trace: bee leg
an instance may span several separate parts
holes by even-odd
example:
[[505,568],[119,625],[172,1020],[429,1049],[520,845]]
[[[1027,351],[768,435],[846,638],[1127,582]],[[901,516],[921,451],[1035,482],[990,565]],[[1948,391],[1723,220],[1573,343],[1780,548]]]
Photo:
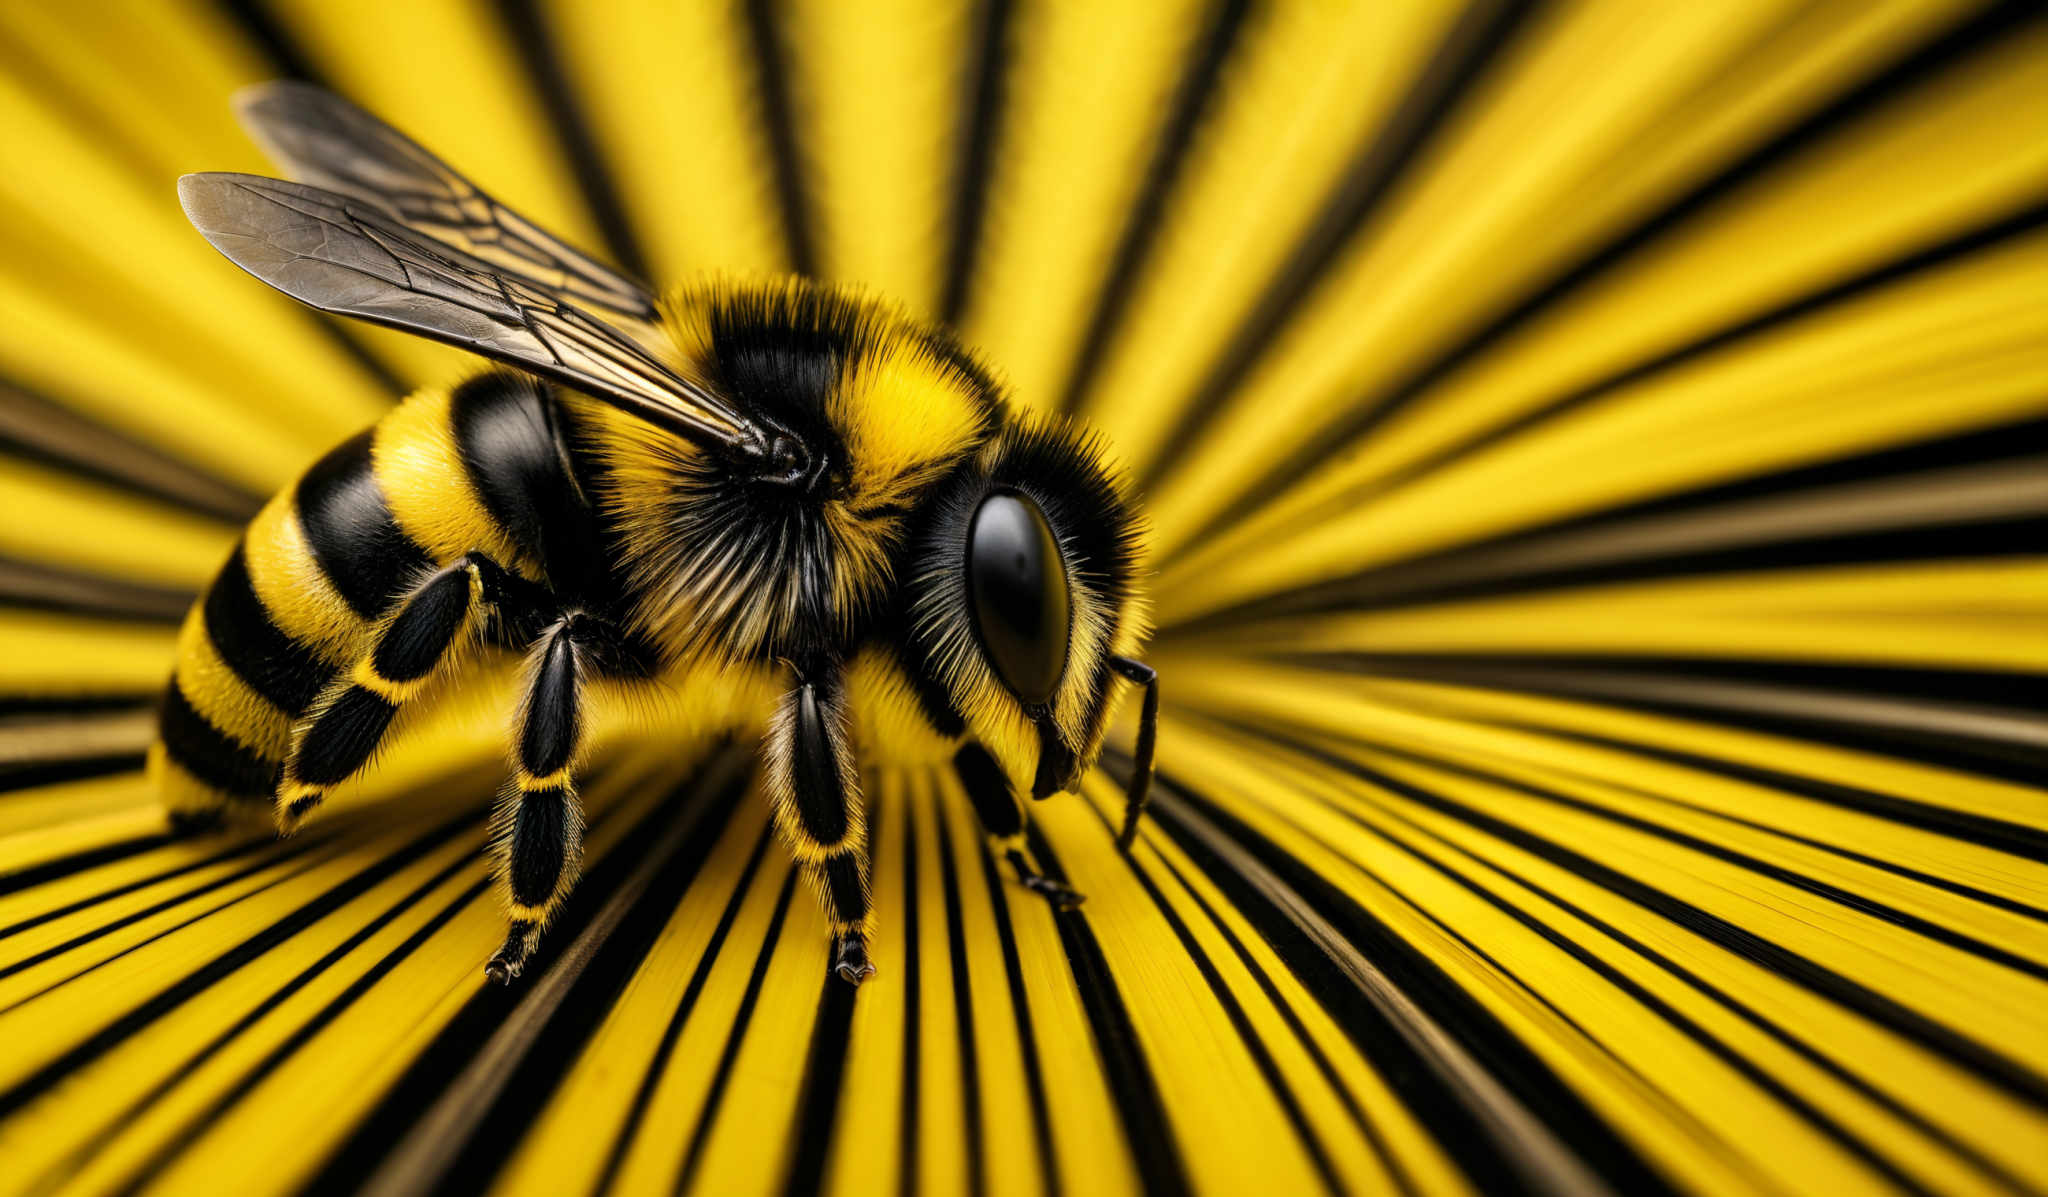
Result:
[[984,830],[995,843],[996,848],[1010,864],[1019,883],[1042,896],[1059,909],[1072,909],[1085,902],[1085,896],[1067,885],[1044,876],[1030,863],[1025,842],[1025,815],[1006,776],[984,747],[970,738],[954,756],[954,768],[977,813]]
[[533,654],[533,669],[521,707],[513,776],[502,793],[492,823],[496,870],[511,920],[505,941],[486,966],[487,978],[504,985],[521,974],[550,918],[571,890],[580,872],[583,816],[571,773],[582,731],[582,679],[588,651],[600,640],[597,622],[579,613],[569,615],[543,634]]
[[766,743],[765,779],[777,827],[831,918],[834,935],[833,972],[850,984],[858,984],[875,972],[866,949],[871,930],[870,871],[865,814],[847,726],[846,698],[837,662],[815,661],[798,665],[794,684],[780,703]]
[[310,715],[295,730],[276,797],[276,816],[280,833],[288,834],[334,788],[366,766],[402,704],[412,699],[458,656],[460,648],[476,636],[486,610],[503,602],[514,586],[525,585],[482,553],[470,553],[433,574],[400,604],[375,636],[372,648],[347,675],[337,679],[313,704]]

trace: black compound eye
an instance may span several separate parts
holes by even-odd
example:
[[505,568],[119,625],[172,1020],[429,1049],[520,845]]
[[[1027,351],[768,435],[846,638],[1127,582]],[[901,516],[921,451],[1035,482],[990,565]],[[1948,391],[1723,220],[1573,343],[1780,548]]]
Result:
[[970,603],[981,642],[998,676],[1024,703],[1043,704],[1051,699],[1065,667],[1071,627],[1071,614],[1066,571],[1056,541],[1043,513],[1027,496],[1000,491],[984,499],[972,519],[966,554]]

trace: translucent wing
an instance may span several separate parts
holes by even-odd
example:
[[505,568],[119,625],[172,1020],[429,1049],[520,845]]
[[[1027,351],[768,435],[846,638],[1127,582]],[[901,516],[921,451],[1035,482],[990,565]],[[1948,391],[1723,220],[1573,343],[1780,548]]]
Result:
[[464,348],[564,383],[702,443],[719,445],[748,456],[767,457],[787,447],[716,395],[683,378],[633,339],[586,312],[567,294],[547,282],[510,271],[404,224],[386,206],[302,184],[228,172],[181,177],[178,191],[188,219],[223,255],[271,286],[320,310],[369,320]]
[[319,87],[289,80],[246,87],[235,95],[234,106],[245,131],[295,180],[384,208],[397,223],[559,295],[646,344],[658,344],[659,318],[648,287],[598,262],[508,208],[409,137],[351,103]]

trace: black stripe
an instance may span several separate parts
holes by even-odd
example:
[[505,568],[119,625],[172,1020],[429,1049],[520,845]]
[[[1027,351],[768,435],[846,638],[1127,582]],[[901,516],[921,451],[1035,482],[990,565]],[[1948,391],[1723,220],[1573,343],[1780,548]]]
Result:
[[797,129],[793,95],[779,35],[775,0],[745,0],[743,7],[747,48],[751,54],[756,76],[756,97],[761,109],[761,133],[765,136],[772,161],[775,188],[792,273],[803,275],[815,274],[817,266],[811,231],[812,220]]
[[[1888,821],[2048,864],[2048,832],[2019,824],[1922,802],[1907,797],[1684,750],[1599,736],[1575,729],[1528,726],[1525,730],[1619,750],[1794,794]],[[1831,843],[1816,846],[1932,884],[1951,887],[1973,900],[2000,905],[2031,917],[2043,917],[2042,910],[1907,868],[1902,862],[1860,856]],[[1772,828],[1777,835],[1790,835],[1781,828]]]
[[1044,1180],[1042,1191],[1047,1197],[1058,1197],[1063,1191],[1058,1158],[1053,1147],[1048,1098],[1024,979],[1021,956],[1008,903],[1008,891],[986,841],[979,841],[981,870],[996,925],[997,938],[1002,953],[1022,1065],[1032,1116],[1032,1129],[1036,1158],[1040,1161]]
[[[1311,1059],[1332,1094],[1345,1109],[1351,1121],[1401,1194],[1413,1197],[1421,1191],[1400,1158],[1389,1147],[1327,1055],[1300,1018],[1292,1003],[1282,995],[1270,976],[1231,927],[1172,861],[1161,855],[1157,862],[1173,877],[1232,949],[1244,969],[1254,978],[1276,1013],[1287,1025],[1302,1051]],[[1124,760],[1127,773],[1129,761]]]
[[158,447],[124,434],[10,378],[0,378],[0,448],[12,455],[215,519],[244,525],[262,506],[263,497],[168,453]]
[[795,891],[798,873],[793,869],[785,875],[766,936],[757,956],[749,981],[738,1007],[696,1125],[686,1150],[674,1191],[681,1193],[690,1190],[711,1131],[721,1110],[723,1097],[731,1080],[737,1056],[746,1036]]
[[1761,711],[1703,694],[1650,696],[1635,693],[1627,683],[1636,678],[1668,681],[1725,680],[1754,686],[1835,690],[1850,697],[1893,696],[1938,704],[1961,701],[1976,709],[2024,720],[2043,708],[2036,696],[2047,681],[2042,675],[1899,667],[1843,666],[1784,661],[1736,661],[1625,656],[1591,658],[1472,654],[1389,654],[1349,652],[1309,654],[1291,660],[1314,667],[1395,677],[1412,677],[1564,698],[1763,731],[2035,785],[2048,767],[2048,751],[2024,742],[1946,731],[1873,724],[1819,711],[1808,713]]
[[1312,225],[1262,290],[1246,319],[1212,363],[1200,388],[1182,406],[1183,415],[1137,477],[1137,493],[1152,492],[1206,429],[1227,398],[1326,273],[1408,165],[1467,96],[1475,82],[1539,5],[1525,0],[1470,0],[1385,123],[1372,132]]
[[401,530],[387,505],[374,470],[372,455],[373,430],[365,430],[329,452],[301,478],[296,491],[297,508],[309,550],[337,591],[356,613],[366,619],[374,619],[435,564],[430,557]]
[[1139,190],[1130,208],[1088,321],[1083,342],[1069,368],[1066,384],[1060,389],[1060,410],[1068,415],[1078,411],[1126,311],[1131,296],[1152,252],[1196,134],[1221,94],[1216,86],[1241,37],[1253,8],[1252,0],[1216,0],[1204,32],[1188,42],[1188,59]]
[[1516,846],[1694,932],[1784,978],[1888,1028],[2023,1100],[2048,1105],[2048,1081],[2019,1063],[1850,978],[1761,937],[1736,924],[1524,828],[1313,745],[1262,729],[1263,735],[1351,777],[1392,792]]
[[175,676],[168,683],[159,716],[159,734],[170,756],[195,778],[210,787],[230,794],[266,801],[274,795],[281,762],[271,760],[231,739],[227,734],[212,726],[187,700]]
[[[140,922],[176,908],[232,884],[263,873],[331,841],[331,836],[302,836],[285,843],[262,845],[273,849],[253,863],[97,925],[63,941],[0,967],[0,980],[51,959],[55,959]],[[119,953],[49,985],[45,990],[10,1004],[10,1009],[112,962],[148,944],[153,943],[272,886],[291,874],[285,874],[219,905],[194,914],[170,926],[157,929],[142,940],[123,948]],[[49,920],[45,917],[25,921],[19,926],[30,926]]]
[[192,591],[183,587],[153,585],[9,556],[0,556],[0,605],[129,622],[178,626],[196,597]]
[[[511,1157],[504,1144],[518,1140],[572,1068],[672,915],[683,892],[692,884],[743,792],[737,783],[712,790],[707,780],[718,775],[720,756],[711,766],[682,778],[585,876],[558,912],[524,974],[537,980],[571,959],[558,954],[579,942],[604,903],[646,860],[668,824],[697,817],[701,834],[686,835],[659,874],[578,973],[574,986],[496,1095],[488,1112],[475,1122],[456,1157],[443,1174],[463,1189],[486,1190]],[[309,1192],[358,1193],[391,1150],[436,1102],[533,990],[485,984],[408,1065],[402,1076],[324,1161],[309,1185]],[[593,829],[619,814],[613,805],[593,816]],[[730,771],[743,782],[743,770]]]
[[[1807,892],[1844,907],[1893,924],[1922,937],[2038,979],[2048,980],[2048,967],[1884,903],[1654,821],[1607,808],[1552,789],[1449,758],[1377,742],[1368,746],[1373,750],[1503,788],[1618,824]],[[1662,796],[1611,781],[1615,788],[1662,803]]]
[[298,80],[329,86],[328,82],[314,65],[309,57],[263,0],[216,0],[220,8],[245,34],[268,60],[277,73]]
[[593,515],[567,466],[564,438],[556,423],[560,412],[552,393],[535,379],[503,370],[490,371],[464,382],[451,393],[450,420],[460,458],[488,513],[518,548],[541,564],[545,578],[564,598],[593,595],[604,589],[609,571]]
[[375,692],[352,685],[342,692],[331,706],[326,707],[300,741],[291,763],[292,780],[322,786],[337,784],[355,774],[371,758],[398,708]]
[[[831,1152],[850,1046],[850,1028],[858,987],[844,983],[832,969],[825,970],[817,1019],[812,1031],[791,1139],[789,1170],[780,1191],[788,1197],[811,1197],[821,1191],[826,1165]],[[868,827],[870,844],[879,843],[880,819],[872,815]],[[613,1153],[619,1157],[630,1138],[630,1127],[621,1133]],[[736,891],[728,911],[735,911],[747,887],[744,882]],[[593,1189],[594,1195],[605,1192],[614,1169],[607,1168],[606,1181]],[[756,849],[755,862],[768,841],[765,833]],[[643,1096],[651,1092],[651,1084],[644,1085]],[[670,1024],[680,1031],[679,1017]]]
[[[2026,1187],[2006,1174],[2001,1166],[1768,1019],[1738,1001],[1687,968],[1524,875],[1510,874],[1515,882],[1697,990],[1772,1039],[1951,1150],[2018,1189]],[[1898,1174],[1894,1166],[1827,1116],[1672,1007],[1615,970],[1576,943],[1458,873],[1419,854],[1411,854],[1567,952],[1648,1007],[1817,1126],[1851,1152],[1868,1161],[1904,1187],[1918,1192],[1920,1185]],[[1459,856],[1498,870],[1499,862],[1488,862],[1396,811],[1380,805],[1381,813]],[[1261,742],[1273,747],[1270,737],[1257,736]]]
[[[1187,1194],[1192,1190],[1158,1087],[1102,949],[1090,925],[1076,910],[1055,909],[1054,916],[1081,1001],[1105,1068],[1107,1078],[1142,1185],[1148,1194]],[[1049,843],[1035,825],[1026,828],[1031,848],[1045,877],[1067,885],[1069,880]]]
[[130,708],[150,708],[160,696],[155,691],[146,693],[58,694],[28,696],[0,694],[0,718],[16,718],[26,716],[52,716],[62,714],[94,714]]
[[379,858],[347,878],[128,1011],[0,1094],[0,1118],[15,1112],[78,1070],[87,1066],[270,951],[354,900],[480,820],[480,814],[465,813]]
[[[1176,778],[1161,773],[1154,787],[1172,792],[1340,934],[1408,997],[1571,1151],[1578,1161],[1603,1177],[1617,1193],[1672,1193],[1669,1183],[1532,1050],[1436,963],[1309,868]],[[1458,1145],[1451,1160],[1482,1192],[1523,1192],[1530,1186],[1518,1161],[1431,1059],[1422,1055],[1404,1032],[1289,915],[1276,899],[1189,830],[1175,801],[1155,802],[1154,815],[1181,848],[1276,951],[1437,1143]]]
[[[216,1125],[217,1121],[486,892],[489,880],[480,880],[469,885],[297,1027],[140,1164],[128,1176],[117,1192],[136,1193]],[[182,1082],[259,1021],[471,864],[460,858],[437,872],[269,995],[124,1110],[93,1139],[79,1146],[59,1167],[75,1167],[126,1128],[126,1123]]]
[[[1352,444],[1422,397],[1435,382],[1476,357],[1539,312],[1679,226],[1716,201],[1915,86],[1950,69],[2042,13],[2030,0],[2007,0],[1918,49],[1755,150],[1538,287],[1445,352],[1381,393],[1356,398],[1340,406],[1353,417],[1319,433],[1311,442],[1266,470],[1258,481],[1202,525],[1188,540],[1196,544],[1264,505],[1343,446]],[[1406,470],[1400,481],[1407,481],[1622,384],[1919,268],[1983,244],[1988,231],[1976,231],[1934,245],[1844,283],[1832,285],[1625,370]],[[1224,390],[1204,389],[1200,425],[1243,375],[1226,378]],[[1177,450],[1193,443],[1197,429],[1176,440]],[[1998,236],[2010,235],[2010,219],[1992,226]],[[1155,474],[1178,454],[1155,458]]]
[[965,86],[960,111],[966,115],[959,125],[946,263],[938,312],[947,324],[960,323],[971,293],[975,264],[982,245],[982,231],[1006,102],[1012,0],[982,0],[977,7],[974,58],[963,72]]
[[[1148,872],[1140,866],[1134,856],[1125,855],[1125,862],[1153,905],[1173,931],[1187,959],[1197,968],[1210,995],[1219,1004],[1314,1166],[1326,1189],[1333,1194],[1346,1192],[1320,1137],[1316,1134],[1257,1029],[1198,940]],[[1093,802],[1084,804],[1113,838],[1121,831]]]
[[1408,667],[1453,669],[1461,667],[1596,672],[1645,679],[1685,678],[1830,691],[1867,696],[1885,696],[1935,704],[1957,703],[2007,708],[2015,713],[2048,711],[2048,674],[1954,667],[1839,663],[1802,660],[1750,659],[1704,655],[1622,654],[1518,652],[1487,653],[1425,652],[1345,652],[1308,655],[1289,659],[1344,672],[1371,672]]
[[534,88],[547,111],[556,140],[568,160],[574,178],[613,260],[636,278],[650,277],[647,259],[633,231],[629,215],[557,47],[559,43],[534,0],[498,0],[497,12],[519,54]]
[[902,1032],[903,1051],[897,1127],[898,1197],[915,1197],[917,1190],[917,1142],[921,1095],[922,1016],[921,929],[916,808],[914,798],[906,793],[899,805],[903,818],[904,934],[904,1008]]
[[180,837],[166,833],[133,837],[30,865],[0,872],[0,896],[27,890],[97,867],[175,843]]
[[[1812,569],[1844,565],[1865,565],[2038,556],[2048,540],[2048,515],[2015,516],[2000,514],[1854,532],[1775,533],[1735,545],[1695,548],[1677,546],[1643,555],[1554,567],[1515,568],[1448,580],[1428,577],[1436,570],[1377,569],[1255,599],[1172,626],[1170,636],[1178,638],[1237,624],[1340,612],[1376,611],[1593,586],[1734,573]],[[1435,560],[1483,561],[1497,546],[1476,551],[1436,556]],[[1402,573],[1411,573],[1411,584],[1402,586]],[[1900,479],[1901,489],[1913,485],[1913,479]]]
[[857,990],[828,969],[823,980],[818,1013],[806,1054],[803,1089],[799,1098],[790,1154],[790,1170],[780,1191],[788,1197],[805,1197],[820,1192],[831,1147],[850,1043],[850,1028]]
[[[95,891],[85,896],[0,927],[0,940],[142,890],[225,862],[272,845],[264,841],[252,839],[231,846],[220,852],[198,858],[126,883]],[[317,842],[318,836],[297,836],[291,842],[295,848],[301,839],[309,843]],[[185,896],[192,896],[205,891],[199,890]]]
[[948,943],[956,1032],[959,1048],[969,1192],[979,1194],[989,1189],[988,1162],[986,1155],[979,1057],[973,1018],[973,989],[968,963],[965,922],[954,847],[955,835],[942,806],[937,808],[935,821],[948,932]]
[[139,752],[119,752],[84,756],[23,759],[0,761],[0,793],[32,787],[105,776],[134,770],[143,767],[145,756]]
[[[669,1019],[624,1118],[620,1121],[604,1168],[591,1191],[598,1195],[610,1191],[644,1120],[647,1110],[673,1057],[674,1050],[743,905],[771,841],[773,830],[770,826],[759,835],[685,989]],[[706,833],[707,850],[716,835]],[[826,985],[831,986],[837,979],[828,973]],[[823,1150],[817,1163],[822,1170]]]
[[333,678],[335,671],[311,651],[277,627],[255,591],[248,570],[243,546],[239,542],[206,594],[203,607],[204,628],[217,654],[247,686],[288,716],[300,716]]

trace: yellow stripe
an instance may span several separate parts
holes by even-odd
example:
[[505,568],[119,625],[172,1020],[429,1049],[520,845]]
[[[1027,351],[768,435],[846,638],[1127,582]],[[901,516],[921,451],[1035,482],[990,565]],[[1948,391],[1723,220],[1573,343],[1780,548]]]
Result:
[[[1482,918],[1491,929],[1463,925],[1520,976],[1543,978],[1545,996],[1568,1004],[1597,998],[1606,986],[1589,978],[1564,983],[1576,964],[1510,954],[1507,944],[1522,937],[1387,843],[1404,835],[1378,813],[1385,809],[1454,837],[1483,861],[1542,884],[1702,975],[1796,1039],[1824,1047],[1837,1063],[1948,1133],[2024,1174],[2033,1169],[2016,1144],[2040,1138],[2048,1118],[1954,1066],[1692,931],[1390,792],[1335,780],[1321,767],[1281,766],[1267,754],[1218,744],[1178,720],[1170,730],[1177,768],[1204,779],[1204,792],[1396,926],[1419,947],[1446,962],[1466,987],[1515,1021],[1545,1016],[1520,1008],[1492,967],[1464,956],[1415,920],[1407,901],[1389,904],[1381,883],[1456,927],[1467,918]],[[2005,969],[1969,982],[1988,967],[1857,911],[1779,891],[1780,884],[1612,824],[1462,777],[1372,753],[1372,764],[1638,877],[1654,878],[1658,888],[1944,1021],[2024,1061],[2039,1041],[2023,1028],[2038,1007],[2015,992],[2041,988]],[[1776,1168],[1831,1169],[1849,1165],[1829,1145],[1770,1138],[1802,1131],[1760,1093],[1700,1097],[1733,1080],[1670,1036],[1675,1030],[1633,1000],[1610,994],[1597,1015],[1575,1015],[1578,1025],[1616,1040],[1612,1055],[1683,1101],[1688,1117],[1726,1126],[1724,1145],[1759,1140],[1754,1157]],[[1720,1167],[1711,1160],[1692,1159],[1680,1122],[1632,1089],[1637,1083],[1571,1047],[1576,1036],[1556,1029],[1522,1031],[1523,1040],[1551,1054],[1607,1117],[1651,1136],[1674,1167]],[[1787,1072],[1864,1123],[1889,1127],[1877,1141],[1949,1176],[1957,1174],[1957,1160],[1916,1135],[1902,1138],[1881,1108],[1800,1066]],[[1606,952],[1600,936],[1581,927],[1567,933]],[[1371,861],[1372,879],[1362,875],[1352,861]],[[1520,950],[1549,955],[1533,943]]]
[[159,624],[128,623],[95,618],[21,610],[0,612],[0,689],[18,695],[49,695],[123,693],[154,693],[159,690],[174,657],[175,633]]
[[[637,1058],[650,1056],[663,1036],[756,839],[765,830],[766,808],[743,802],[737,815],[726,827],[708,856],[703,876],[689,888],[636,970],[634,979],[621,994],[562,1083],[559,1101],[552,1102],[521,1142],[499,1185],[505,1197],[550,1197],[561,1192],[591,1192],[611,1145],[607,1137],[589,1133],[593,1125],[618,1125],[635,1097],[636,1084],[621,1084],[614,1053],[623,1052]],[[649,1177],[672,1160],[674,1143],[688,1141],[688,1127],[682,1129],[682,1138],[668,1140],[670,1151],[635,1151],[621,1170],[622,1192],[648,1191]],[[651,1146],[643,1135],[634,1145]],[[737,950],[729,943],[720,954]]]
[[[1140,862],[1170,897],[1257,1026],[1261,1040],[1273,1053],[1290,1089],[1316,1127],[1340,1177],[1362,1192],[1383,1192],[1395,1187],[1390,1169],[1398,1166],[1421,1192],[1455,1194],[1471,1191],[1444,1144],[1437,1142],[1392,1086],[1401,1080],[1380,1074],[1260,933],[1169,836],[1142,824]],[[1391,1159],[1368,1152],[1347,1116],[1334,1107],[1337,1095],[1320,1074],[1308,1071],[1303,1056],[1307,1048],[1277,1023],[1263,993],[1246,984],[1246,974],[1208,916],[1187,901],[1197,893],[1256,962],[1352,1098],[1363,1111]],[[1122,793],[1103,788],[1099,774],[1091,776],[1088,798],[1111,820],[1121,819]],[[1149,853],[1172,866],[1177,878],[1142,858]]]
[[372,447],[373,466],[386,504],[402,530],[437,562],[450,562],[470,551],[483,551],[502,567],[532,573],[530,562],[486,509],[464,465],[451,423],[451,392],[443,387],[416,392],[376,425]]
[[254,589],[278,629],[338,667],[350,667],[366,649],[371,628],[342,598],[312,554],[296,511],[294,491],[288,489],[270,500],[249,526],[244,538],[245,557]]
[[988,184],[988,212],[962,332],[1006,372],[1021,403],[1035,408],[1057,403],[1066,367],[1079,343],[1130,203],[1140,185],[1158,123],[1187,55],[1186,47],[1207,23],[1206,6],[1186,0],[1167,3],[1050,5],[1020,22],[1005,84],[1008,98],[998,139],[1003,149]]
[[1161,614],[1170,620],[1266,590],[1330,577],[1523,527],[1667,493],[2019,419],[2036,412],[2048,372],[2048,312],[2035,298],[2048,263],[2048,234],[2035,233],[1849,303],[1823,317],[1792,322],[1754,341],[1622,387],[1587,413],[1551,423],[1405,486],[1346,500],[1350,490],[1569,389],[1571,375],[1555,383],[1510,375],[1458,388],[1422,406],[1436,415],[1384,431],[1231,534],[1211,540],[1164,572],[1159,587]]
[[170,757],[164,744],[156,741],[147,749],[145,766],[151,793],[163,811],[183,813],[202,813],[217,810],[226,804],[226,795],[196,778]]
[[528,773],[522,768],[516,769],[515,774],[519,788],[528,792],[552,789],[573,790],[572,770],[566,767],[544,776],[535,776]]
[[802,132],[821,277],[870,285],[920,312],[929,313],[937,306],[954,163],[951,159],[958,124],[965,119],[957,75],[932,64],[972,61],[973,6],[957,0],[899,0],[854,6],[827,0],[804,0],[776,13],[795,91],[809,100],[802,109]]
[[191,706],[210,725],[267,760],[282,761],[290,745],[291,718],[251,689],[220,657],[205,628],[203,608],[196,604],[183,623],[178,640],[176,671],[178,686]]
[[10,455],[0,476],[0,555],[133,581],[198,589],[218,566],[232,541],[232,525]]

